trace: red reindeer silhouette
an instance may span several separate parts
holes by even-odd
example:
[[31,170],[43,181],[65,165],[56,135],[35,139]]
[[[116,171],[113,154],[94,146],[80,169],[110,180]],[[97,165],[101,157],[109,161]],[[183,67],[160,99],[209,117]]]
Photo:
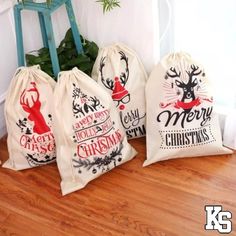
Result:
[[29,113],[28,119],[33,122],[34,122],[33,132],[37,133],[38,134],[43,134],[50,131],[50,128],[48,127],[42,114],[40,111],[41,105],[41,103],[39,99],[40,96],[38,91],[34,82],[31,82],[32,87],[26,90],[25,88],[20,97],[20,103],[23,109],[28,113]]

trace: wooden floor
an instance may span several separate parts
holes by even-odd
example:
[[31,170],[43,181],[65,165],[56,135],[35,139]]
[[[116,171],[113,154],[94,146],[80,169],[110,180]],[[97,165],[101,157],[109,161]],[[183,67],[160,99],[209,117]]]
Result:
[[[134,147],[138,150],[139,154],[135,159],[91,182],[84,189],[62,197],[60,190],[60,178],[55,164],[29,170],[18,172],[0,168],[0,235],[14,235],[31,236],[44,235],[55,236],[66,235],[87,236],[126,235],[130,236],[134,235],[169,236],[179,235],[184,236],[220,235],[217,231],[204,231],[205,217],[204,206],[209,204],[222,205],[224,210],[230,210],[233,215],[233,232],[229,235],[236,235],[236,156],[227,156],[181,159],[161,162],[145,168],[141,168],[145,157],[145,139],[131,140]],[[0,144],[0,160],[5,161],[8,157],[5,139],[1,139]]]

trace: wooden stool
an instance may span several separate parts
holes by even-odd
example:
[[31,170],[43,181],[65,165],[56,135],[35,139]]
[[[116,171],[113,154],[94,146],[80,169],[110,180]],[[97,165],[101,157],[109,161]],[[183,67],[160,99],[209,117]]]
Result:
[[71,2],[71,0],[52,0],[52,2],[49,6],[47,3],[35,3],[31,1],[25,1],[25,3],[19,3],[14,6],[14,12],[15,26],[17,47],[18,65],[21,66],[25,66],[25,60],[23,40],[22,31],[21,14],[21,10],[30,10],[37,11],[38,13],[41,31],[43,42],[44,47],[49,48],[50,55],[54,74],[56,77],[60,70],[59,63],[56,48],[53,30],[51,18],[51,13],[58,9],[61,5],[65,4],[68,16],[72,31],[76,47],[78,54],[83,53],[83,50],[81,42],[80,35],[76,22]]

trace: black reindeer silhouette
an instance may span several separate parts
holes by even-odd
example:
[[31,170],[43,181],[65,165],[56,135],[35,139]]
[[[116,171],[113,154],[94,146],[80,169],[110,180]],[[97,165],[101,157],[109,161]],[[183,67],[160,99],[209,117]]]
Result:
[[[122,111],[125,107],[124,104],[127,104],[130,100],[130,96],[129,92],[125,89],[125,87],[128,81],[129,77],[129,69],[128,58],[125,54],[125,53],[121,51],[119,52],[120,56],[120,60],[125,62],[125,71],[120,74],[118,78],[117,74],[113,79],[109,78],[104,78],[104,76],[103,69],[104,71],[106,57],[102,57],[100,63],[100,67],[99,69],[101,77],[101,81],[106,88],[112,91],[112,99],[117,102],[117,108],[119,105],[119,107]],[[120,107],[119,104],[122,104]]]
[[[201,74],[202,72],[203,71],[199,70],[199,67],[194,65],[191,65],[191,70],[185,72],[187,73],[189,78],[187,83],[182,82],[181,80],[177,80],[177,79],[175,81],[176,86],[182,89],[183,91],[183,95],[181,101],[183,103],[190,103],[196,99],[194,91],[194,87],[198,84],[196,77],[193,81],[193,77]],[[172,67],[170,68],[170,72],[167,72],[167,76],[172,78],[176,78],[180,78],[181,72],[177,73],[176,69]],[[191,106],[190,108],[183,109],[187,112],[190,112],[192,108]]]
[[[102,57],[100,62],[100,66],[99,70],[101,75],[101,80],[103,84],[107,89],[112,90],[113,90],[114,86],[114,80],[109,78],[106,78],[105,80],[103,73],[103,69],[105,65],[105,62],[106,58],[104,57]],[[122,85],[125,86],[129,78],[129,72],[128,59],[124,53],[125,52],[120,51],[119,54],[121,55],[120,60],[123,61],[121,60],[125,61],[125,72],[122,72],[119,78],[121,82]]]

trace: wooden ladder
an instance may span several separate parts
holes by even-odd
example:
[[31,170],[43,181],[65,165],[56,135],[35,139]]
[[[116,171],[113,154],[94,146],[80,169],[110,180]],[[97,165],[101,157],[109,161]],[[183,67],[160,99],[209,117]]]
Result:
[[17,48],[18,66],[25,66],[25,59],[24,50],[22,29],[21,12],[23,10],[28,10],[37,11],[39,19],[41,31],[43,42],[44,47],[49,48],[50,56],[52,63],[53,70],[55,77],[57,76],[60,71],[59,61],[56,49],[51,17],[51,14],[60,7],[65,4],[69,21],[71,26],[73,36],[78,54],[84,53],[81,42],[80,35],[76,22],[72,5],[70,0],[52,0],[51,4],[43,3],[36,3],[31,0],[23,2],[25,3],[20,2],[14,6],[14,13],[15,25]]

